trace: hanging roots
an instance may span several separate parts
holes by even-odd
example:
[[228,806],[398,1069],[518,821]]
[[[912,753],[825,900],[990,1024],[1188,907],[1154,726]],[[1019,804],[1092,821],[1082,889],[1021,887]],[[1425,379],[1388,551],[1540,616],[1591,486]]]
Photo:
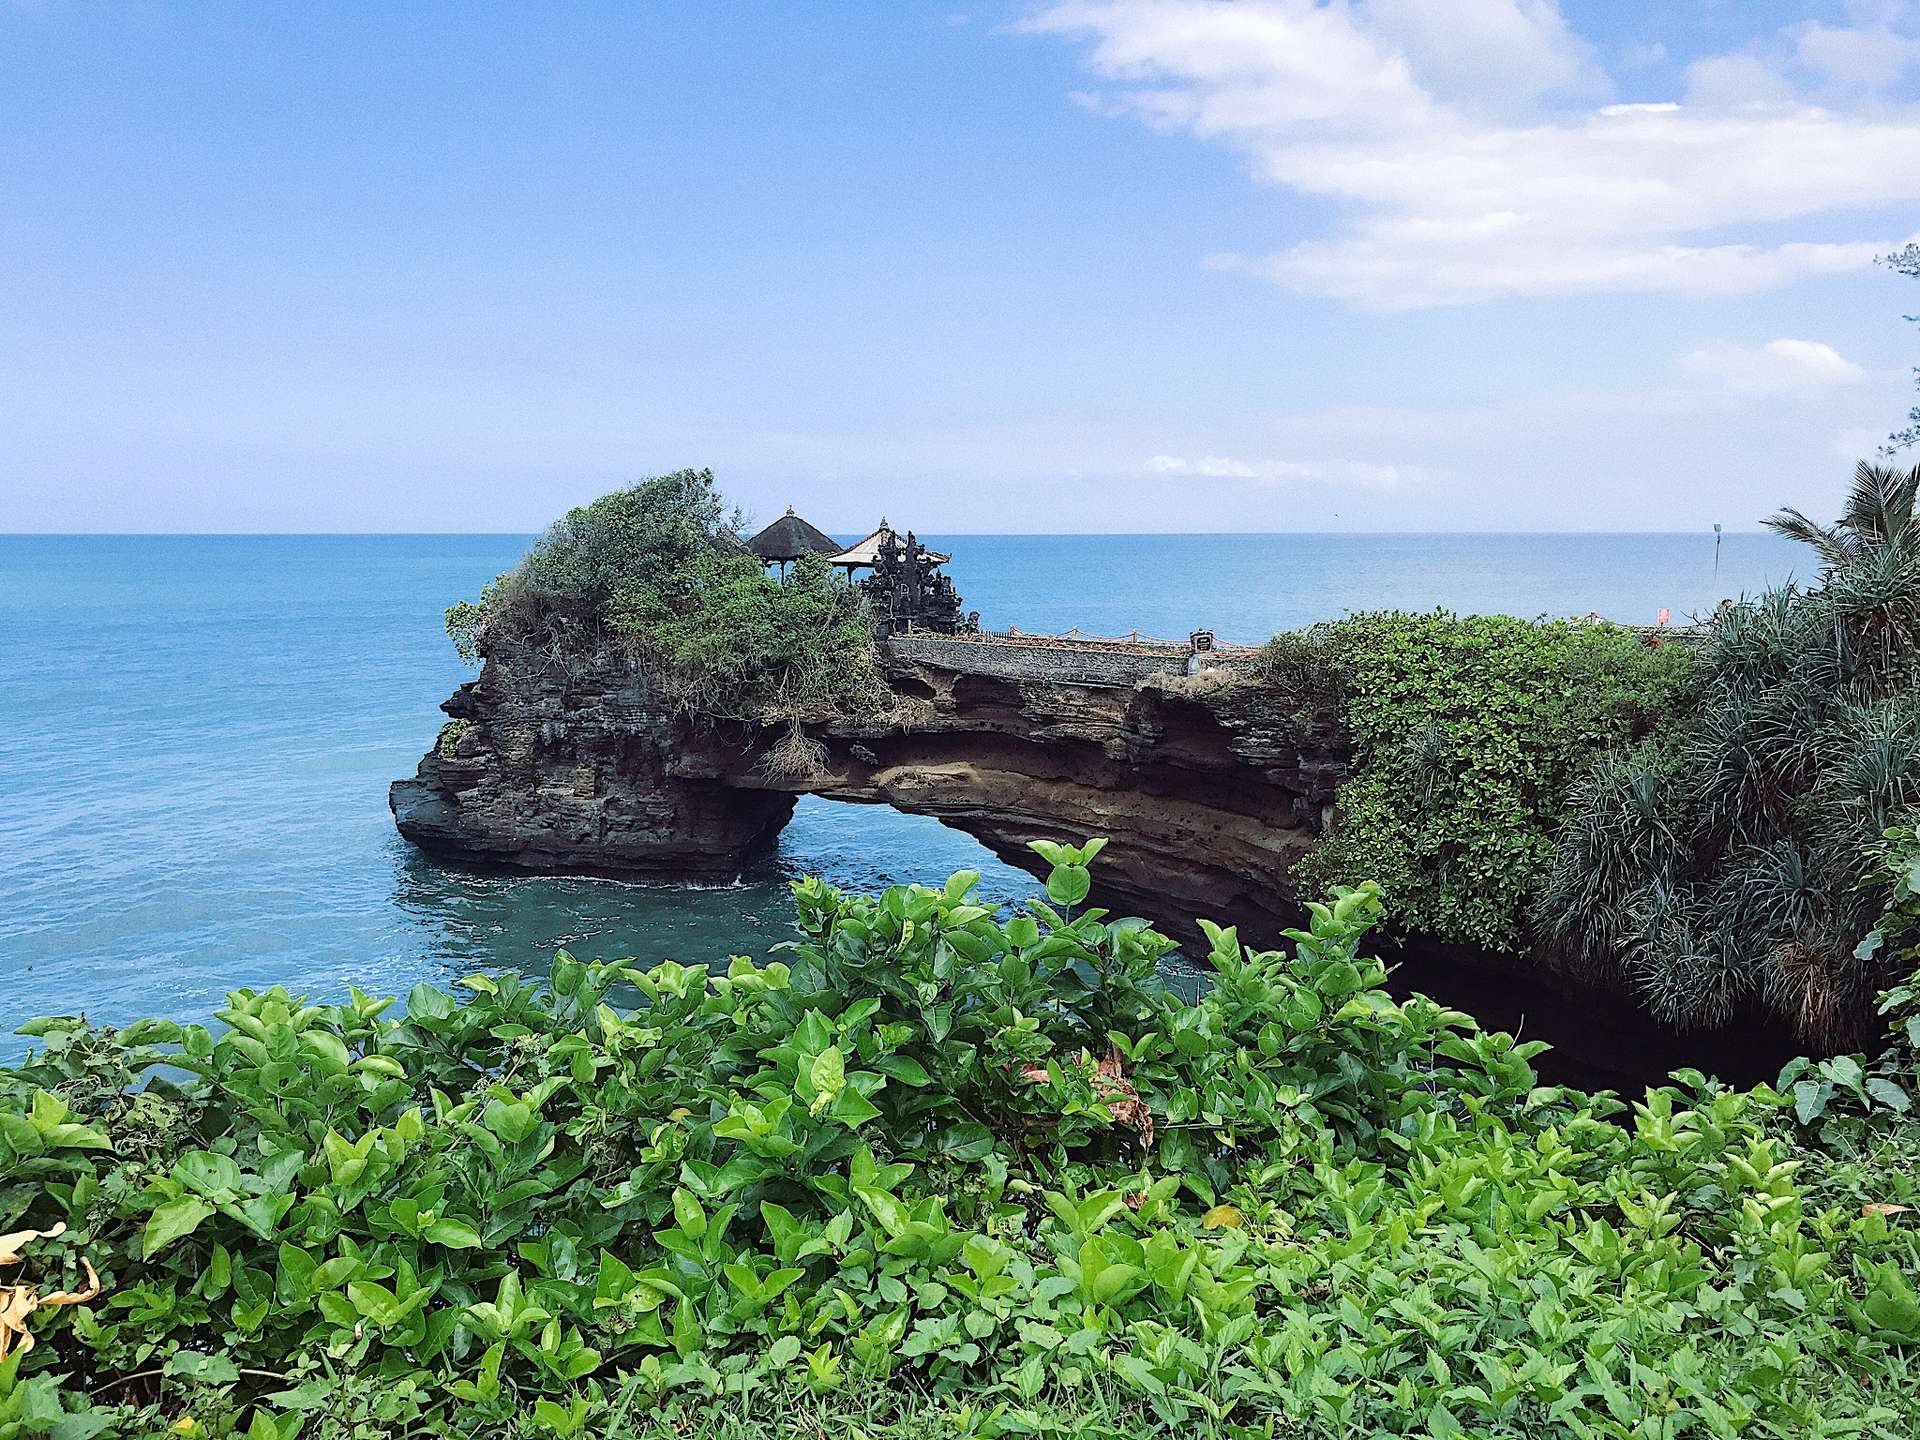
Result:
[[807,735],[797,719],[790,719],[786,733],[767,750],[760,763],[760,772],[773,781],[795,784],[817,784],[829,778],[831,773],[827,767],[828,751],[823,743]]

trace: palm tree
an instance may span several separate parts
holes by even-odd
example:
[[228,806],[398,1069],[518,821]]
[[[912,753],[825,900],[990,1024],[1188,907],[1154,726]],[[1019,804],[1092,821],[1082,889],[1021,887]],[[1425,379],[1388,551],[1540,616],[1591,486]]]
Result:
[[1889,824],[1909,823],[1920,803],[1920,471],[1860,465],[1840,520],[1824,526],[1789,508],[1764,521],[1769,529],[1814,546],[1825,566],[1816,587],[1783,586],[1719,612],[1696,656],[1697,701],[1632,753],[1603,762],[1573,791],[1534,914],[1552,958],[1568,969],[1631,986],[1659,1015],[1679,1025],[1724,1023],[1754,1004],[1788,1018],[1809,1045],[1848,1048],[1870,1042],[1876,1032],[1872,998],[1892,977],[1889,958],[1859,950],[1884,898],[1871,850]]
[[1766,528],[1813,546],[1829,569],[1839,569],[1879,549],[1907,552],[1920,550],[1920,529],[1916,529],[1915,502],[1920,489],[1920,465],[1904,472],[1892,467],[1874,465],[1863,461],[1858,465],[1843,516],[1831,526],[1815,523],[1796,508],[1787,507],[1761,522]]

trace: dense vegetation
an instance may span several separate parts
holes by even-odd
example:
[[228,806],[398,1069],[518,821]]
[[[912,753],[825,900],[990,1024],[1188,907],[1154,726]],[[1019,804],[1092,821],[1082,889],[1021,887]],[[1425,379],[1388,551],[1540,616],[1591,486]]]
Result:
[[1332,713],[1353,743],[1352,770],[1340,787],[1337,822],[1299,868],[1308,890],[1374,878],[1387,893],[1396,926],[1432,937],[1503,950],[1524,950],[1532,938],[1528,908],[1544,882],[1570,791],[1597,759],[1637,741],[1691,701],[1693,656],[1684,645],[1649,645],[1621,626],[1432,611],[1427,614],[1360,614],[1269,640],[1253,673],[1286,706]]
[[1364,613],[1270,645],[1261,665],[1269,683],[1322,694],[1336,706],[1354,748],[1351,776],[1338,790],[1339,823],[1301,868],[1309,888],[1374,879],[1384,887],[1401,924],[1439,938],[1515,951],[1527,938],[1527,907],[1544,880],[1569,790],[1597,757],[1640,738],[1687,701],[1692,657],[1681,645],[1652,648],[1619,626],[1434,614]]
[[859,595],[816,559],[802,560],[781,582],[741,548],[736,536],[740,517],[728,509],[709,470],[685,470],[638,483],[571,511],[541,536],[518,567],[489,583],[478,602],[460,602],[447,611],[447,629],[465,658],[477,661],[485,648],[508,642],[567,666],[618,646],[646,665],[669,696],[689,711],[707,719],[761,721],[793,717],[812,707],[874,708],[886,693],[876,665],[872,631]]
[[1812,1044],[1854,1046],[1868,1041],[1873,996],[1893,978],[1889,957],[1864,943],[1882,896],[1873,879],[1872,843],[1920,802],[1920,520],[1914,512],[1920,469],[1904,472],[1862,465],[1842,520],[1829,528],[1788,510],[1768,523],[1816,548],[1824,571],[1816,588],[1785,587],[1724,609],[1710,625],[1698,662],[1698,699],[1642,746],[1602,764],[1574,793],[1558,852],[1537,906],[1541,930],[1569,965],[1632,985],[1662,1016],[1683,1024],[1718,1021],[1751,1003],[1785,1015]]
[[[639,970],[557,958],[547,985],[475,975],[459,999],[422,985],[399,1014],[383,999],[312,1005],[277,990],[232,995],[216,1029],[154,1021],[111,1032],[71,1018],[32,1024],[40,1049],[0,1078],[0,1334],[0,1436],[538,1436],[896,1434],[1525,1437],[1907,1436],[1920,1397],[1918,1136],[1907,1112],[1920,1022],[1910,990],[1893,996],[1903,1046],[1875,1068],[1853,1059],[1794,1069],[1786,1091],[1729,1092],[1690,1074],[1633,1104],[1537,1084],[1526,1046],[1420,997],[1396,1004],[1360,947],[1381,906],[1374,886],[1339,893],[1281,953],[1248,950],[1231,931],[1210,930],[1216,984],[1197,1004],[1180,1003],[1154,977],[1169,942],[1142,924],[1083,909],[1096,844],[1048,848],[1047,897],[1010,916],[972,901],[973,876],[867,898],[796,884],[801,938],[772,962]],[[1905,898],[1884,930],[1888,950],[1907,952]]]
[[1842,519],[1825,526],[1789,509],[1766,523],[1814,549],[1819,581],[1723,606],[1687,642],[1651,646],[1619,627],[1441,614],[1365,614],[1272,641],[1254,673],[1282,702],[1335,713],[1353,742],[1352,770],[1338,792],[1338,822],[1300,867],[1309,886],[1377,878],[1402,926],[1428,936],[1523,953],[1637,995],[1663,1020],[1689,1027],[1769,1010],[1790,1022],[1809,1046],[1846,1049],[1873,1041],[1873,997],[1896,977],[1891,959],[1867,939],[1886,887],[1877,880],[1876,842],[1887,828],[1911,823],[1920,798],[1920,472],[1860,466]]

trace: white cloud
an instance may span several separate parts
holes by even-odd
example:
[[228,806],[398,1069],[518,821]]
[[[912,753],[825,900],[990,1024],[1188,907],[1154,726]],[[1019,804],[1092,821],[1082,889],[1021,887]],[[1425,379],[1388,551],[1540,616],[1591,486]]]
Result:
[[1379,43],[1405,57],[1417,82],[1430,93],[1451,96],[1453,103],[1482,112],[1513,111],[1545,94],[1604,95],[1610,87],[1589,46],[1570,30],[1553,0],[1450,0],[1442,6],[1427,0],[1368,0],[1364,19]]
[[1795,61],[1816,75],[1833,90],[1875,93],[1889,89],[1920,57],[1920,41],[1896,32],[1886,20],[1856,27],[1830,27],[1811,21],[1795,29]]
[[1274,483],[1294,481],[1344,486],[1386,487],[1419,478],[1418,468],[1347,460],[1327,462],[1260,461],[1251,462],[1231,457],[1212,455],[1188,457],[1157,453],[1144,462],[1140,469],[1150,474],[1175,477],[1247,480]]
[[[1384,309],[1467,303],[1490,298],[1601,292],[1741,292],[1863,265],[1891,243],[1872,226],[1857,240],[1750,239],[1717,233],[1920,201],[1920,112],[1910,108],[1857,116],[1795,100],[1764,61],[1731,56],[1693,68],[1689,104],[1591,106],[1568,113],[1541,113],[1539,97],[1598,85],[1589,56],[1547,0],[1473,0],[1436,25],[1431,7],[1400,0],[1321,6],[1309,0],[1061,0],[1032,15],[1023,28],[1086,42],[1088,68],[1109,83],[1093,105],[1235,147],[1246,155],[1257,180],[1348,204],[1352,217],[1340,232],[1265,256],[1219,255],[1211,263],[1260,275],[1291,288]],[[1507,115],[1491,116],[1483,98],[1491,86],[1510,98]],[[1473,54],[1454,44],[1454,30],[1486,47]]]
[[1687,103],[1692,106],[1730,109],[1753,106],[1783,106],[1792,104],[1796,98],[1795,87],[1778,69],[1757,54],[1736,53],[1703,58],[1690,64],[1685,73]]
[[1781,337],[1756,348],[1722,342],[1696,349],[1681,360],[1681,371],[1691,381],[1739,393],[1772,396],[1804,396],[1823,393],[1837,386],[1850,385],[1865,379],[1865,371],[1824,342]]

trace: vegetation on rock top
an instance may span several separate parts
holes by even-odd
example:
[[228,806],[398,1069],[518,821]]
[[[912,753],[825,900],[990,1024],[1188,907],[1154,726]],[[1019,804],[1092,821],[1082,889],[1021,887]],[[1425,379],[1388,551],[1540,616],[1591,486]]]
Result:
[[615,648],[644,663],[671,701],[704,720],[764,721],[795,716],[817,706],[870,711],[885,702],[871,627],[861,596],[815,556],[797,562],[784,580],[774,578],[736,539],[740,519],[719,494],[711,470],[685,470],[641,482],[570,511],[536,542],[518,567],[489,583],[478,601],[460,602],[447,611],[447,629],[463,657],[473,662],[506,641],[566,666]]
[[1861,465],[1842,520],[1824,527],[1789,509],[1767,523],[1816,549],[1823,572],[1811,590],[1788,585],[1716,614],[1699,653],[1697,700],[1641,746],[1598,767],[1572,797],[1552,871],[1537,900],[1541,929],[1570,965],[1633,985],[1663,1018],[1682,1024],[1720,1021],[1750,1003],[1786,1016],[1811,1043],[1848,1047],[1868,1042],[1873,996],[1895,978],[1889,956],[1865,942],[1885,894],[1874,848],[1883,830],[1910,821],[1920,795],[1920,522],[1914,511],[1920,468],[1904,471]]
[[[1920,1019],[1911,989],[1889,997],[1901,1045],[1882,1061],[1827,1060],[1745,1093],[1688,1074],[1632,1103],[1537,1083],[1527,1045],[1422,998],[1394,1002],[1361,944],[1382,909],[1376,886],[1338,891],[1279,952],[1253,949],[1210,927],[1215,985],[1191,1005],[1162,988],[1155,964],[1171,943],[1142,923],[1083,908],[1097,843],[1044,847],[1048,896],[1011,915],[973,901],[974,876],[862,898],[811,880],[795,884],[801,937],[770,962],[640,970],[557,957],[547,984],[474,975],[459,998],[418,986],[402,1012],[366,995],[315,1005],[276,990],[233,994],[215,1029],[155,1020],[114,1032],[64,1018],[27,1026],[41,1047],[0,1079],[0,1322],[0,1436],[86,1436],[767,1435],[876,1418],[912,1433],[1183,1436],[1664,1437],[1904,1436],[1920,1399],[1920,1182],[1911,1096]],[[1910,960],[1910,897],[1887,915],[1884,946]]]

